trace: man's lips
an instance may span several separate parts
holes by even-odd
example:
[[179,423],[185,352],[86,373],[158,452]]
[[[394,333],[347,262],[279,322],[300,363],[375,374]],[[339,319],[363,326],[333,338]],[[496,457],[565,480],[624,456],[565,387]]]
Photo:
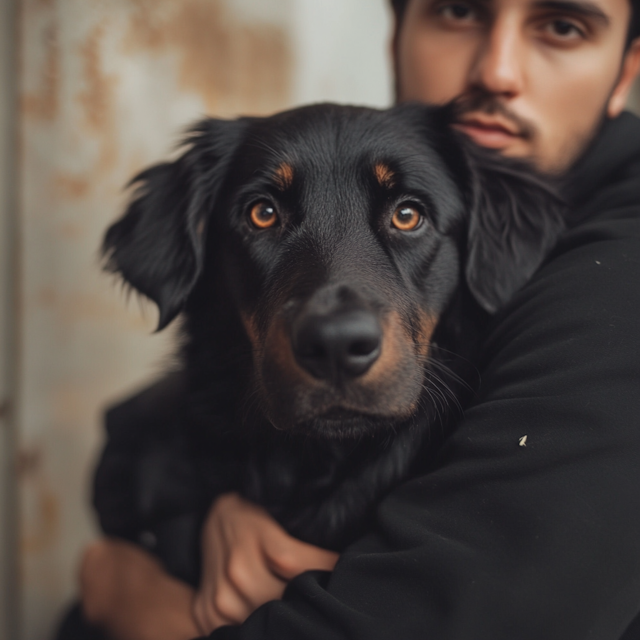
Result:
[[482,146],[492,148],[501,149],[507,147],[515,141],[524,137],[522,133],[511,123],[500,118],[473,115],[460,118],[454,127],[469,136],[473,141]]

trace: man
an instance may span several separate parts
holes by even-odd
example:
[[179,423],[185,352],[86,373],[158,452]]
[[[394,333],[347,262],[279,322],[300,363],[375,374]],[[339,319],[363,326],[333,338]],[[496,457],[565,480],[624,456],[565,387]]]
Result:
[[572,204],[567,231],[551,259],[516,296],[507,313],[497,320],[485,347],[480,396],[448,440],[436,468],[395,491],[380,506],[373,531],[344,552],[333,573],[312,571],[290,580],[307,569],[332,569],[337,556],[290,538],[267,514],[236,496],[223,496],[214,504],[205,524],[203,579],[198,593],[167,575],[150,556],[128,543],[100,542],[86,553],[82,573],[85,615],[123,640],[190,638],[226,623],[239,623],[263,603],[285,596],[260,608],[241,626],[219,628],[212,639],[306,638],[561,639],[586,638],[635,640],[640,634],[640,580],[640,386],[640,289],[640,120],[621,113],[640,64],[640,3],[616,0],[393,0],[397,23],[394,45],[398,99],[443,103],[457,98],[462,110],[456,126],[481,145],[493,148],[508,156],[528,158],[544,171],[568,175],[566,193]]

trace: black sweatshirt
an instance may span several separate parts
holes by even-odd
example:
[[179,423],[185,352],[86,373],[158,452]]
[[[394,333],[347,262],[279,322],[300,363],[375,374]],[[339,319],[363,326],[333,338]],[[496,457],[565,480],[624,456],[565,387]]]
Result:
[[573,205],[569,225],[555,252],[496,320],[485,346],[480,394],[446,442],[435,469],[397,489],[378,506],[374,530],[343,552],[334,573],[308,572],[293,580],[282,599],[262,606],[242,625],[215,630],[210,639],[275,640],[418,640],[628,640],[640,638],[640,620],[631,624],[640,611],[640,120],[627,113],[604,125],[604,129],[572,174],[567,190]]

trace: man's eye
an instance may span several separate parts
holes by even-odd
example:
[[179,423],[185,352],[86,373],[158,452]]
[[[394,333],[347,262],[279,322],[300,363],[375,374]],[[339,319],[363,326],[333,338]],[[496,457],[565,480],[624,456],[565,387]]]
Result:
[[571,40],[580,38],[584,36],[584,32],[573,23],[567,20],[560,19],[556,19],[547,24],[545,30],[552,35],[563,40]]
[[448,3],[450,4],[441,5],[436,12],[441,16],[447,19],[457,21],[469,21],[475,18],[475,13],[469,5],[462,3]]

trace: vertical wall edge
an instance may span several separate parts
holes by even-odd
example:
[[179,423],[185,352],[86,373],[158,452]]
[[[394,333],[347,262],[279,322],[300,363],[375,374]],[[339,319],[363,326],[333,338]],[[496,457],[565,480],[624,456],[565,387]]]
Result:
[[0,640],[16,640],[19,636],[19,602],[17,490],[15,474],[16,427],[15,418],[16,365],[17,361],[16,311],[18,242],[17,209],[17,156],[18,112],[17,108],[18,82],[18,19],[17,0],[1,0],[0,5]]

